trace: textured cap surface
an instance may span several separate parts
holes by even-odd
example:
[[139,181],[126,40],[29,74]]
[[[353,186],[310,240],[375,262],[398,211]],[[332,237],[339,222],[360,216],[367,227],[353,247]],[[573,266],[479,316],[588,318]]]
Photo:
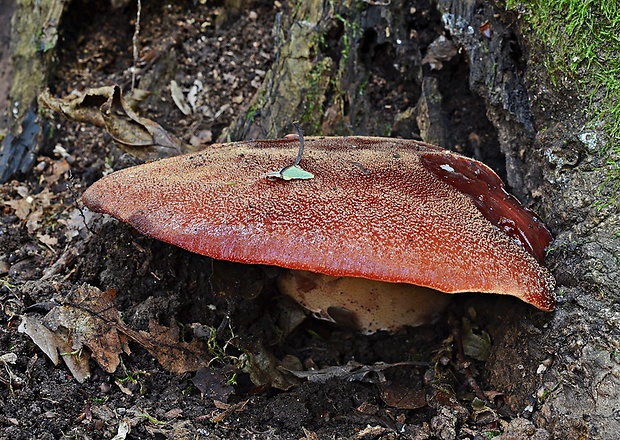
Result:
[[[306,138],[306,148],[300,166],[315,175],[313,179],[287,181],[267,178],[266,174],[290,164],[298,150],[298,139],[289,139],[221,144],[198,153],[166,159],[113,173],[93,185],[83,196],[85,204],[93,210],[110,214],[152,237],[210,257],[244,263],[265,264],[338,276],[361,277],[383,281],[416,284],[449,293],[472,291],[514,295],[543,310],[554,309],[554,280],[549,271],[537,262],[550,240],[550,235],[532,212],[522,207],[505,191],[502,183],[490,169],[481,163],[434,146],[410,140],[358,137],[322,138]],[[477,168],[488,179],[465,194],[456,190],[475,177]],[[473,202],[494,199],[489,209],[484,203]],[[503,209],[498,221],[491,223],[497,211]]]

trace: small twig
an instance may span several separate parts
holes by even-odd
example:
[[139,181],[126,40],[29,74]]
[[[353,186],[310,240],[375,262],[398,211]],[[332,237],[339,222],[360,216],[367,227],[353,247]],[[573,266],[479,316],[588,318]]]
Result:
[[301,179],[303,180],[315,178],[313,174],[299,167],[299,164],[302,158],[304,147],[304,141],[303,132],[300,127],[299,123],[296,120],[293,124],[297,130],[299,139],[299,147],[297,155],[294,161],[289,165],[276,172],[271,172],[267,173],[267,177],[272,178],[277,178],[285,180]]
[[132,40],[133,50],[133,62],[132,71],[131,90],[133,91],[135,87],[136,73],[137,69],[137,65],[139,60],[138,39],[140,31],[141,4],[141,0],[137,0],[137,12],[136,17],[135,28]]
[[298,134],[300,142],[298,153],[295,160],[292,165],[286,168],[288,168],[299,165],[299,164],[301,160],[304,149],[304,141],[303,132],[300,126],[298,121],[294,121],[293,124]]
[[78,211],[86,229],[89,232],[96,235],[96,233],[89,225],[86,216],[82,207],[78,201],[80,197],[76,191],[74,185],[75,179],[70,169],[69,172],[69,177],[67,183],[67,188],[70,194],[76,201],[75,205]]

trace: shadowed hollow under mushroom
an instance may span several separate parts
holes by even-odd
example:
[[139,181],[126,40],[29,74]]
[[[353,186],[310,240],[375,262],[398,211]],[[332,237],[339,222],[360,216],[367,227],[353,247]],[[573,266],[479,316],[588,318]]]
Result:
[[299,148],[298,138],[218,144],[198,153],[170,158],[116,172],[95,183],[83,194],[84,203],[94,211],[106,213],[132,225],[141,233],[206,256],[243,263],[273,265],[289,269],[279,278],[278,287],[320,317],[351,325],[366,333],[381,329],[395,330],[404,325],[421,325],[434,321],[447,303],[447,293],[482,292],[516,296],[542,310],[551,311],[555,305],[553,276],[542,264],[551,236],[536,216],[508,193],[498,176],[484,164],[435,146],[411,140],[365,137],[306,137],[306,148],[300,166],[315,176],[309,180],[285,180],[267,177],[290,163]]

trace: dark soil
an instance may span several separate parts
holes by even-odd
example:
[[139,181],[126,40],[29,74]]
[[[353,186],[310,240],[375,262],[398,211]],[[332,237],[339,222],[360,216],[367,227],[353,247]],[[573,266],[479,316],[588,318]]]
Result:
[[[134,164],[102,131],[49,114],[52,130],[31,174],[0,187],[1,200],[27,203],[3,205],[0,229],[0,355],[16,354],[16,361],[0,360],[0,439],[63,438],[113,438],[126,423],[132,428],[125,438],[280,438],[284,439],[347,438],[483,438],[499,434],[516,415],[504,403],[502,392],[490,386],[484,362],[459,356],[459,339],[464,333],[463,318],[472,322],[477,335],[503,336],[501,310],[524,308],[535,323],[543,315],[514,300],[477,295],[456,297],[453,310],[434,326],[401,330],[397,335],[380,334],[364,336],[310,318],[289,334],[283,334],[280,318],[294,308],[273,289],[269,269],[220,263],[141,236],[128,226],[99,216],[84,221],[80,193],[105,173]],[[238,11],[208,2],[205,6],[188,2],[143,2],[139,38],[138,86],[155,91],[141,106],[139,112],[188,142],[194,138],[216,140],[238,115],[242,114],[266,77],[276,54],[276,40],[272,30],[279,12],[288,13],[288,3],[256,1]],[[150,320],[187,330],[187,337],[201,337],[188,331],[196,322],[215,330],[215,359],[201,375],[168,373],[145,349],[134,343],[115,373],[107,373],[91,360],[92,378],[80,385],[62,364],[55,366],[25,334],[17,332],[22,314],[43,315],[52,299],[62,298],[85,282],[104,291],[116,288],[116,305],[129,327],[146,331]],[[108,2],[72,1],[60,27],[58,66],[49,86],[55,96],[64,96],[75,90],[114,84],[131,89],[132,43],[136,13],[135,1],[114,10]],[[448,145],[486,160],[504,176],[500,151],[478,146],[494,144],[496,134],[476,96],[461,81],[444,105],[457,129]],[[295,380],[288,390],[256,385],[240,361],[248,354],[267,353],[310,370],[350,364],[406,363],[363,375],[331,378],[324,381]],[[200,80],[195,115],[185,116],[171,100],[169,85],[173,78],[186,92]],[[460,55],[436,76],[467,77],[467,65]],[[395,98],[390,83],[372,84],[382,105]],[[427,37],[429,45],[437,33],[437,22]],[[428,14],[438,14],[428,3]]]

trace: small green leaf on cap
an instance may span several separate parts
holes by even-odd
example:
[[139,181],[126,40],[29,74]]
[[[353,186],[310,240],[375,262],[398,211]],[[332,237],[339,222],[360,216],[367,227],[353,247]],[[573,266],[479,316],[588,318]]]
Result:
[[283,168],[279,171],[266,173],[268,178],[278,178],[282,179],[286,181],[293,180],[305,180],[314,178],[313,174],[307,171],[296,165],[292,165]]

